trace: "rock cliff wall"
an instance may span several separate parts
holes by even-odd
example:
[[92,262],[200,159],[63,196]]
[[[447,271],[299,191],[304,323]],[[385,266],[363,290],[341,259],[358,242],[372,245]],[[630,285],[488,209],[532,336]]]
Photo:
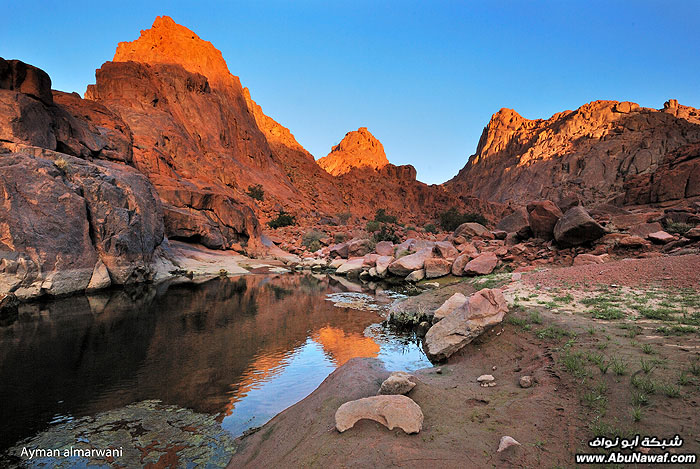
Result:
[[[544,198],[567,204],[573,202],[595,203],[612,202],[617,204],[658,201],[681,197],[681,192],[691,194],[697,191],[691,187],[688,191],[674,190],[668,193],[665,189],[655,192],[647,187],[664,178],[658,171],[673,165],[678,152],[685,152],[700,140],[700,111],[671,100],[660,110],[641,108],[635,102],[595,101],[572,111],[561,112],[546,120],[530,120],[509,109],[502,109],[494,115],[482,134],[476,152],[456,177],[444,184],[449,190],[499,202],[521,202]],[[686,185],[693,183],[690,173],[683,169]]]

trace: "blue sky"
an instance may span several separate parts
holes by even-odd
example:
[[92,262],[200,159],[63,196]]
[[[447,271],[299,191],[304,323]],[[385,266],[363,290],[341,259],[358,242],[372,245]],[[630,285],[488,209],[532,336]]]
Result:
[[628,100],[659,109],[668,98],[700,108],[700,2],[694,1],[422,1],[353,1],[147,2],[65,2],[0,0],[3,13],[0,25],[0,57],[17,58],[47,70],[56,89],[82,92],[94,79],[94,70],[113,57],[117,42],[134,40],[159,15],[168,15],[220,49],[230,68],[268,115],[290,128],[300,143],[319,159],[350,130],[366,125],[384,145],[390,162],[414,165],[422,182],[441,183],[455,175],[475,150],[480,134],[493,113],[503,107],[513,108],[527,118],[543,118],[597,99]]

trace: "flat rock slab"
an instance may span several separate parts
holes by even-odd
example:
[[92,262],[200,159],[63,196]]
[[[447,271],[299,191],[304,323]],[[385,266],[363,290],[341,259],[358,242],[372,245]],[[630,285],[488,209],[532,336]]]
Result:
[[402,395],[378,395],[347,402],[339,407],[335,415],[336,428],[339,432],[343,432],[353,427],[357,421],[364,419],[370,419],[382,424],[390,430],[399,427],[408,434],[417,433],[421,430],[424,417],[420,407],[411,399]]

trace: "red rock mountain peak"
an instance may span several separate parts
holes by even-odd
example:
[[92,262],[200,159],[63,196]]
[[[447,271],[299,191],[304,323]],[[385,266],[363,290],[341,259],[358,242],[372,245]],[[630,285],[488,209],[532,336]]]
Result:
[[325,157],[318,160],[318,164],[329,173],[336,176],[344,174],[355,168],[363,168],[380,169],[388,165],[389,161],[386,157],[383,145],[370,133],[366,127],[362,127],[355,131],[348,132],[340,143],[332,148],[331,152]]

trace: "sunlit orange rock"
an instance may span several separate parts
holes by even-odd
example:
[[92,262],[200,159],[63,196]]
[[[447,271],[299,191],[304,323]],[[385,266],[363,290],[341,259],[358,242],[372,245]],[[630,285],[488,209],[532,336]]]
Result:
[[593,101],[573,111],[563,111],[547,119],[527,120],[512,109],[502,109],[493,116],[483,132],[476,151],[459,174],[445,184],[448,189],[460,194],[474,196],[493,201],[523,203],[537,199],[549,199],[566,208],[579,202],[590,204],[602,202],[623,203],[645,203],[679,199],[700,194],[699,185],[692,183],[700,180],[697,151],[689,145],[700,143],[700,111],[671,100],[660,110],[639,107],[636,103],[609,101]]
[[381,169],[389,164],[382,144],[369,131],[366,127],[361,127],[356,131],[348,132],[339,144],[333,147],[330,153],[325,157],[319,159],[318,164],[329,173],[333,175],[341,175],[347,173],[353,168],[362,168]]
[[200,39],[196,34],[187,28],[176,23],[169,16],[158,16],[150,29],[142,30],[139,39],[129,42],[119,42],[112,62],[126,62],[131,61],[152,64],[177,64],[182,66],[185,70],[203,75],[213,81],[230,81],[237,78],[231,75],[220,51],[215,48],[210,42]]

